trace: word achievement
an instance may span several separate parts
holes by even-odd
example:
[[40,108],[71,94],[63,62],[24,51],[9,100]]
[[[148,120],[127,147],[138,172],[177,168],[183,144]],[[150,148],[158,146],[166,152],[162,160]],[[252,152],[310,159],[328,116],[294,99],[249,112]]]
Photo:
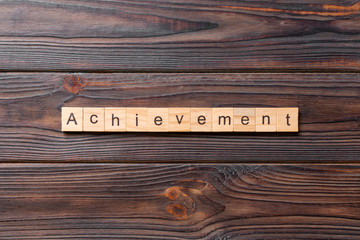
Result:
[[117,108],[63,107],[62,110],[62,131],[67,132],[298,132],[298,108]]

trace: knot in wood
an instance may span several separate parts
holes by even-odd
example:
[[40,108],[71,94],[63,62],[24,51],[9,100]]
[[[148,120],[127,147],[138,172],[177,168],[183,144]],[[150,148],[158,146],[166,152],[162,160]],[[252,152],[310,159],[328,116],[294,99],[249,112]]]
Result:
[[65,89],[69,92],[73,94],[79,94],[77,93],[83,90],[83,89],[86,85],[86,80],[83,78],[78,77],[80,76],[75,76],[71,75],[73,76],[65,76],[64,78],[63,85]]
[[179,187],[171,187],[165,190],[165,196],[171,200],[175,200],[175,199],[179,198],[180,194],[180,192]]
[[172,186],[174,187],[167,188],[164,193],[165,197],[167,197],[172,203],[166,206],[166,211],[169,213],[178,220],[185,220],[193,216],[195,212],[195,204],[193,198],[184,192],[185,188],[177,186]]
[[178,219],[182,219],[184,220],[189,218],[188,213],[187,215],[188,210],[183,206],[179,204],[170,204],[166,206],[166,208],[167,212],[171,214],[177,218]]

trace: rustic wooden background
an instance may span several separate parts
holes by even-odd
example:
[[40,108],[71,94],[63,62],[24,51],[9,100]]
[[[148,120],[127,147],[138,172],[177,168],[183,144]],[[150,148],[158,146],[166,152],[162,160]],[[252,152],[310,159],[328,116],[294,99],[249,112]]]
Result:
[[[248,74],[233,73],[229,74],[181,73],[113,73],[80,74],[54,73],[2,73],[0,77],[0,124],[2,129],[1,142],[6,143],[0,154],[0,159],[7,162],[130,162],[191,162],[248,163],[261,162],[265,163],[312,162],[324,163],[333,162],[358,162],[360,154],[360,73],[334,74],[314,74],[280,73]],[[61,106],[84,106],[101,107],[105,106],[154,107],[172,107],[181,106],[204,107],[277,107],[298,106],[300,110],[300,130],[299,134],[289,133],[65,133],[61,132]]]
[[[219,240],[242,239],[250,240],[291,239],[359,239],[360,225],[360,1],[350,0],[281,1],[151,0],[94,1],[90,0],[6,0],[0,2],[0,239],[202,239]],[[62,106],[227,107],[300,107],[300,130],[299,134],[285,133],[64,133],[60,131],[60,110]]]

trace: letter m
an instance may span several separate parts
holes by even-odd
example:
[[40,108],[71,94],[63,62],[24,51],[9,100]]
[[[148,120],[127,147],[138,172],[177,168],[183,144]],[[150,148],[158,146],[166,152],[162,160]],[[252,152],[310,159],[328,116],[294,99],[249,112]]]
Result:
[[226,125],[227,119],[228,121],[228,125],[231,125],[231,117],[229,116],[219,116],[218,126],[219,125],[221,125],[221,121],[223,120],[223,125]]

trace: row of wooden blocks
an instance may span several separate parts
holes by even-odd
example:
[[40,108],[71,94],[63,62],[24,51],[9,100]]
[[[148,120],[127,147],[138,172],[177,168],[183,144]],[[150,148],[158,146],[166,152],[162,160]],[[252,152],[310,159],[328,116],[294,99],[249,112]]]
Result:
[[102,108],[80,107],[62,107],[62,131],[69,132],[298,132],[298,108],[120,108],[108,107]]

